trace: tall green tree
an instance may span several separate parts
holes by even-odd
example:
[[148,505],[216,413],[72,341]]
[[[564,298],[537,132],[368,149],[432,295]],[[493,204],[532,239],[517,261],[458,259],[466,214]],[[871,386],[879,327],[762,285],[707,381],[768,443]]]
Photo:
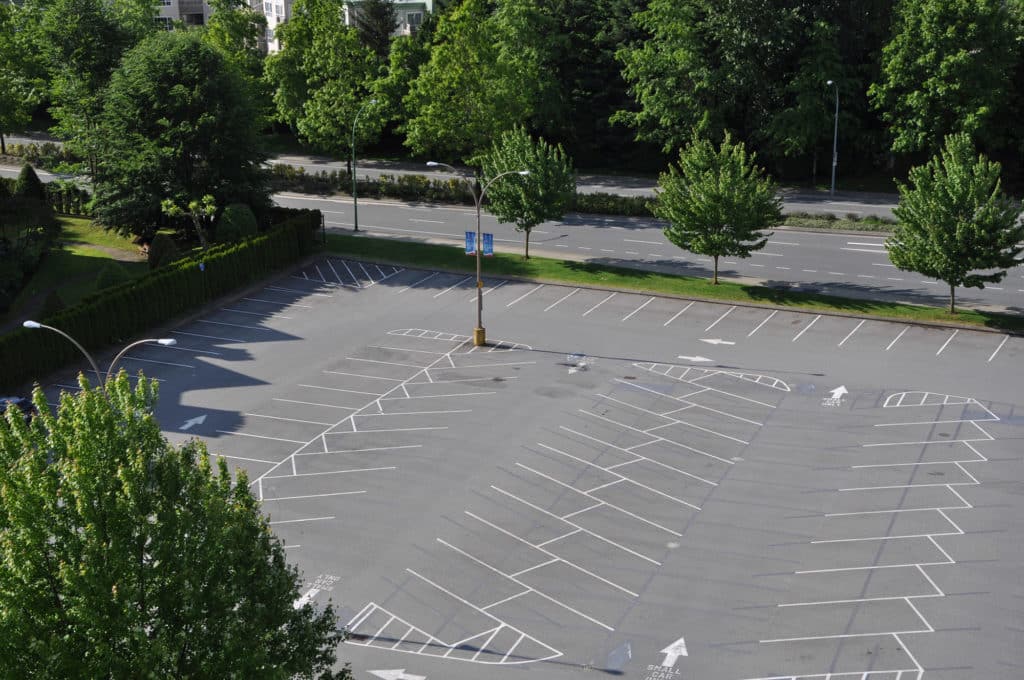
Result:
[[924,165],[913,168],[908,175],[912,186],[899,184],[900,200],[894,211],[898,223],[886,244],[891,262],[902,270],[913,271],[945,282],[949,287],[949,312],[955,313],[955,293],[957,286],[984,288],[984,283],[997,283],[1006,276],[1006,269],[1016,266],[1024,249],[1024,225],[1020,220],[1022,208],[1001,192],[1001,165],[977,154],[968,134],[962,133],[948,136],[943,150]]
[[[489,210],[501,223],[514,223],[517,230],[525,233],[524,258],[529,260],[529,240],[533,228],[545,221],[559,219],[571,208],[575,194],[576,179],[571,160],[560,145],[553,146],[541,138],[534,140],[524,128],[517,127],[502,134],[489,151],[480,159],[485,187],[489,182],[488,194]],[[512,173],[527,169],[528,176],[510,175],[489,183],[502,173]]]
[[155,33],[126,54],[104,95],[104,112],[99,133],[102,142],[101,159],[95,181],[95,216],[101,223],[125,232],[143,233],[159,221],[163,199],[184,207],[210,193],[218,206],[238,202],[258,206],[268,203],[268,192],[257,135],[262,122],[243,77],[218,50],[207,44],[198,30]]
[[208,0],[210,6],[213,11],[204,30],[205,39],[213,46],[222,52],[226,60],[242,73],[256,102],[263,105],[264,113],[269,114],[272,107],[269,88],[263,78],[264,68],[264,56],[260,44],[265,35],[267,26],[266,17],[254,8],[245,0]]
[[538,0],[466,0],[439,19],[429,62],[422,67],[406,99],[411,115],[405,127],[406,143],[415,153],[449,159],[466,159],[486,149],[502,131],[528,122],[543,109],[545,101],[555,84],[549,65],[550,51],[539,37],[549,33],[547,27],[552,18]]
[[41,101],[45,85],[44,68],[26,32],[26,16],[29,12],[11,4],[2,4],[0,8],[0,154],[6,154],[5,134],[23,129],[30,122],[32,109]]
[[358,4],[350,2],[350,11],[354,10],[354,22],[363,45],[375,53],[381,62],[387,62],[393,34],[398,27],[399,23],[397,13],[392,0],[361,0]]
[[15,408],[0,418],[0,567],[0,665],[6,675],[47,679],[167,677],[192,678],[345,678],[349,671],[334,672],[336,648],[341,638],[331,606],[319,611],[309,604],[296,607],[301,582],[250,490],[243,470],[234,482],[222,458],[213,464],[203,444],[195,439],[178,448],[167,442],[153,414],[157,396],[157,382],[141,378],[134,389],[123,372],[103,388],[92,387],[80,376],[81,393],[62,395],[56,414],[38,387],[32,398],[40,413],[28,424]]
[[985,143],[998,144],[1006,134],[992,124],[1009,94],[1010,76],[1017,56],[1016,46],[1021,26],[1009,3],[1002,0],[902,0],[897,6],[893,39],[885,46],[882,57],[883,70],[881,80],[871,85],[869,93],[872,102],[889,125],[895,151],[937,151],[948,134],[964,132]]
[[656,202],[654,208],[655,215],[669,222],[664,234],[672,243],[689,252],[710,256],[714,264],[713,284],[717,284],[719,258],[723,256],[746,258],[753,252],[763,248],[771,234],[762,231],[782,223],[781,203],[775,184],[756,163],[756,157],[747,152],[742,142],[733,142],[728,133],[718,148],[710,141],[694,133],[691,143],[680,152],[678,165],[670,165],[668,171],[660,175]]

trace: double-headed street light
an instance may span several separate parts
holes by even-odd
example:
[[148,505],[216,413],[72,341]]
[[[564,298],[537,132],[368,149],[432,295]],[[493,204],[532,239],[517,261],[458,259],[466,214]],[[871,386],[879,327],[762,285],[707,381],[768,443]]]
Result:
[[377,103],[377,99],[370,99],[361,106],[353,119],[351,137],[351,163],[352,185],[352,192],[354,212],[354,231],[358,232],[358,214],[357,191],[356,166],[356,147],[355,140],[357,121],[367,106],[373,105]]
[[106,373],[105,379],[92,355],[75,339],[60,329],[31,320],[27,320],[22,323],[25,328],[32,329],[44,329],[57,333],[72,343],[87,359],[96,375],[100,387],[105,390],[105,385],[109,380],[116,365],[131,348],[148,343],[155,343],[165,346],[176,346],[176,340],[171,338],[147,339],[140,340],[129,344],[118,353],[111,362]]
[[839,108],[839,97],[838,86],[836,82],[832,80],[828,80],[826,85],[833,86],[835,93],[834,133],[833,146],[831,183],[830,196],[834,197],[835,193],[836,179],[836,172],[838,159],[837,150],[838,118]]
[[429,160],[426,164],[430,167],[445,167],[451,170],[454,174],[462,176],[469,186],[475,202],[476,210],[476,246],[475,251],[476,257],[477,321],[473,336],[474,346],[482,346],[486,344],[486,334],[482,319],[483,296],[483,285],[481,271],[482,240],[481,225],[481,205],[487,190],[494,182],[503,177],[514,174],[523,176],[530,175],[530,170],[507,171],[499,174],[492,178],[477,191],[479,181],[475,179],[471,181],[460,173],[451,165]]

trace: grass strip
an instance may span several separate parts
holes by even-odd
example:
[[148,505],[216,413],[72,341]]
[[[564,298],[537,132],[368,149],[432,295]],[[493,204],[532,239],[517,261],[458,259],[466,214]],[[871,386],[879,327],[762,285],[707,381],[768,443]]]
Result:
[[[599,286],[723,302],[770,306],[808,311],[872,316],[894,320],[982,327],[1024,334],[1024,316],[965,309],[953,315],[941,308],[882,301],[848,298],[818,293],[781,290],[762,286],[723,282],[716,286],[706,279],[593,263],[537,257],[525,261],[520,254],[498,253],[485,259],[484,268],[485,275],[527,278],[581,286]],[[475,272],[475,258],[465,255],[462,248],[342,234],[327,234],[327,248],[330,253],[426,269],[441,269],[463,272]]]

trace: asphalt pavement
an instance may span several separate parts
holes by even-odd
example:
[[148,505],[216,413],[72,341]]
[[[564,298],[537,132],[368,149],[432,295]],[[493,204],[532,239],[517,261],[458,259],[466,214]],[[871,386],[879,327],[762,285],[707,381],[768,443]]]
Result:
[[[248,478],[304,582],[298,603],[334,604],[351,635],[338,651],[359,680],[473,680],[508,676],[576,680],[614,676],[646,680],[1019,680],[1024,663],[1020,641],[1019,566],[1024,560],[1021,394],[1017,377],[1024,339],[1004,335],[485,277],[483,314],[490,345],[471,347],[477,293],[473,277],[322,256],[169,331],[177,347],[139,347],[124,363],[161,380],[158,418],[174,441],[197,435]],[[45,388],[51,399],[74,383],[60,376]]]

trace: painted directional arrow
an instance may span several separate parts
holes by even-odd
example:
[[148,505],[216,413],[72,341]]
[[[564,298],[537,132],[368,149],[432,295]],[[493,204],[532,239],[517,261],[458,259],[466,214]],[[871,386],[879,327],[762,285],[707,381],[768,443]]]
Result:
[[848,390],[844,386],[840,386],[830,391],[832,399],[840,399],[843,395],[848,394]]
[[733,341],[728,341],[723,339],[715,338],[710,339],[701,339],[701,341],[709,344],[716,345],[734,345],[737,344]]
[[680,656],[688,656],[688,654],[684,638],[682,637],[659,652],[666,655],[664,660],[661,666],[670,668],[674,667],[677,661]]
[[692,362],[712,362],[712,359],[701,356],[693,356],[679,355],[677,358]]
[[425,676],[407,674],[404,669],[396,669],[392,670],[369,670],[368,673],[384,680],[427,680]]
[[178,429],[183,430],[187,430],[191,429],[194,425],[202,425],[205,421],[207,416],[205,414],[189,419]]

